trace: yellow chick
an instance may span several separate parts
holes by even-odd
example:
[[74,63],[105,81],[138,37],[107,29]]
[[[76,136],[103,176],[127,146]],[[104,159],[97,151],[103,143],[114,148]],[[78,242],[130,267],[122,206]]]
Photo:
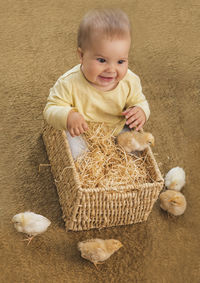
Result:
[[185,184],[185,172],[182,168],[178,167],[174,167],[176,168],[173,168],[166,174],[165,179],[165,186],[169,189],[173,190],[180,191]]
[[171,190],[166,190],[165,192],[161,193],[159,197],[160,201],[160,207],[164,210],[173,215],[177,216],[181,215],[185,212],[187,203],[186,204],[186,200],[183,194],[179,192]]
[[44,232],[45,232],[51,223],[47,218],[41,215],[31,212],[27,211],[27,212],[20,213],[15,215],[12,219],[12,221],[14,224],[14,226],[18,232],[20,232],[24,233],[28,235],[28,238],[23,241],[28,241],[27,245],[29,245],[31,241],[35,236]]
[[151,133],[145,132],[129,131],[125,131],[127,132],[120,133],[117,138],[117,143],[121,146],[123,147],[126,152],[130,153],[134,151],[142,151],[150,145],[154,145],[155,140],[153,135]]
[[123,246],[121,242],[117,240],[113,239],[106,239],[106,240],[95,238],[97,239],[91,239],[84,241],[78,243],[78,248],[81,252],[81,256],[86,259],[92,262],[95,266],[97,269],[97,264],[101,264],[102,263],[106,260],[115,252]]

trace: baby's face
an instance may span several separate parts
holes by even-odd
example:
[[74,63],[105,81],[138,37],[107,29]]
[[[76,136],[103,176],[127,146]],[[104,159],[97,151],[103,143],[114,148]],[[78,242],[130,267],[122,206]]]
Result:
[[112,39],[104,38],[101,35],[97,36],[97,35],[93,37],[92,45],[83,51],[80,48],[79,53],[82,66],[82,71],[85,77],[89,82],[92,85],[96,88],[104,91],[108,91],[114,89],[117,85],[119,81],[123,79],[127,72],[128,66],[128,54],[129,52],[131,39],[128,35],[121,39],[116,38]]

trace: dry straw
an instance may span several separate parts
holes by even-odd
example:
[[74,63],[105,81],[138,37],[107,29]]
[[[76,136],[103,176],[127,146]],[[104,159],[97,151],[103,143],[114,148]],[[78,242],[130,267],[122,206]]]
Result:
[[65,221],[66,230],[72,230],[77,231],[121,225],[130,224],[145,221],[148,217],[157,198],[163,186],[163,180],[152,152],[150,148],[137,155],[133,155],[127,154],[122,148],[115,144],[115,139],[112,134],[112,130],[104,125],[93,123],[89,125],[89,130],[84,134],[84,138],[88,146],[89,151],[82,155],[74,162],[70,150],[65,131],[54,130],[50,125],[45,125],[43,133],[43,138],[46,148],[58,193],[59,199],[63,212],[63,217]]
[[84,137],[89,149],[89,153],[88,151],[77,159],[75,163],[77,171],[79,174],[80,181],[83,188],[91,188],[89,187],[98,188],[104,187],[102,188],[124,185],[122,186],[126,186],[132,183],[137,184],[141,184],[156,181],[151,178],[149,173],[150,169],[150,164],[146,163],[147,153],[127,154],[122,147],[118,146],[115,142],[115,138],[113,135],[113,130],[109,128],[103,124],[93,123],[89,123],[89,129],[84,135]]

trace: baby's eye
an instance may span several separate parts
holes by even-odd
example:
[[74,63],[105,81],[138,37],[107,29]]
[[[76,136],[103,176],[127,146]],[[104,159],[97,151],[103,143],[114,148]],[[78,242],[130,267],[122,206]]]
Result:
[[119,59],[118,64],[122,64],[126,61],[124,60],[120,60]]
[[102,58],[97,58],[97,60],[101,63],[105,63],[106,60]]

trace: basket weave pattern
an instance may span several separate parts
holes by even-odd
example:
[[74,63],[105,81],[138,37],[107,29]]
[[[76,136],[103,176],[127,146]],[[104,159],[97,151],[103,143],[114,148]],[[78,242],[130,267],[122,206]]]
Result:
[[58,193],[60,203],[62,208],[64,221],[65,221],[66,230],[72,230],[76,231],[87,230],[94,228],[99,228],[130,224],[139,222],[146,221],[152,209],[154,203],[157,199],[160,192],[163,186],[163,179],[160,172],[150,147],[146,150],[148,169],[153,181],[151,183],[135,184],[131,184],[125,187],[123,186],[117,186],[110,188],[82,188],[80,182],[70,150],[65,131],[56,130],[49,125],[45,125],[43,133],[43,138],[46,148]]

